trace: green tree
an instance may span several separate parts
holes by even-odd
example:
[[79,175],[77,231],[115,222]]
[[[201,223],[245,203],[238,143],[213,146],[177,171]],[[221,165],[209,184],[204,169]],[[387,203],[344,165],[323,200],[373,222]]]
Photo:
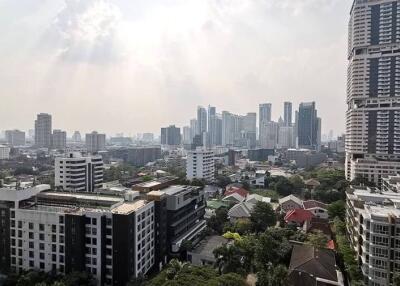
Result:
[[244,274],[245,272],[242,259],[243,253],[241,249],[234,244],[230,245],[225,244],[225,245],[215,249],[213,253],[216,259],[216,265],[218,268],[220,274],[224,274],[234,272],[232,273],[237,273]]
[[288,272],[287,268],[283,265],[279,265],[275,266],[270,265],[267,269],[264,269],[257,273],[257,281],[256,286],[285,286],[289,285]]
[[274,188],[277,193],[282,196],[287,196],[293,193],[294,189],[294,187],[292,183],[286,178],[282,176],[281,176],[277,178],[277,180],[274,185]]
[[266,230],[268,227],[273,226],[276,224],[276,216],[274,211],[269,203],[261,202],[257,202],[252,211],[251,214],[250,220],[252,223],[254,231],[258,232],[262,232]]
[[215,231],[216,233],[221,235],[223,232],[225,224],[228,222],[228,209],[223,207],[222,208],[218,208],[215,212],[215,215],[211,216],[208,220],[207,223],[208,227]]
[[334,219],[334,218],[338,217],[342,220],[346,219],[345,218],[345,214],[346,210],[345,202],[341,200],[340,200],[330,204],[328,207],[328,212],[330,219]]

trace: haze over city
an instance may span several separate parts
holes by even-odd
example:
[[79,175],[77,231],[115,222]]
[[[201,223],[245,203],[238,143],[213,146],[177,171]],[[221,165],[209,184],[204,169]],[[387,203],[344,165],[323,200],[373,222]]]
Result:
[[24,130],[32,129],[36,113],[45,112],[53,114],[54,125],[69,132],[98,130],[111,135],[123,131],[126,135],[141,132],[159,132],[159,128],[169,124],[188,125],[190,119],[195,117],[197,106],[210,104],[217,107],[218,111],[226,110],[236,113],[258,112],[258,103],[272,102],[272,116],[275,121],[283,114],[283,101],[291,101],[296,110],[302,101],[315,101],[322,120],[322,134],[334,130],[336,134],[344,133],[346,77],[347,24],[351,1],[337,0],[243,0],[219,1],[187,0],[156,1],[88,0],[50,1],[21,0],[0,2],[0,92],[1,96],[0,115],[0,130],[18,128]]

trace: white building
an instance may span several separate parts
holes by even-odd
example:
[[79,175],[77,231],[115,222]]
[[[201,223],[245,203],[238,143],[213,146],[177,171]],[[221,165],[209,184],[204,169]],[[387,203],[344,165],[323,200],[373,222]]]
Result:
[[7,143],[11,146],[21,146],[25,145],[25,132],[17,130],[6,130],[5,132],[5,136]]
[[398,8],[399,2],[394,0],[355,0],[351,9],[349,25],[348,58],[347,102],[348,106],[346,117],[346,176],[349,181],[359,177],[363,177],[380,185],[383,171],[388,174],[396,174],[400,167],[400,87],[397,83],[400,76],[399,46],[400,42],[400,22],[397,21],[399,14]]
[[209,150],[198,149],[193,151],[188,152],[187,158],[186,171],[188,180],[199,179],[203,179],[207,181],[214,181],[215,166],[214,159],[214,152]]
[[105,150],[106,136],[105,134],[99,134],[98,132],[94,131],[92,133],[88,134],[87,133],[85,139],[87,150],[90,152],[94,152],[103,151]]
[[278,136],[278,144],[279,148],[289,149],[290,148],[294,148],[295,146],[294,131],[294,127],[290,126],[281,126],[279,127]]
[[90,156],[84,157],[78,152],[73,153],[71,152],[65,157],[59,157],[55,159],[55,186],[61,188],[66,191],[83,192],[94,192],[96,189],[101,188],[103,181],[103,161],[101,156]]
[[277,145],[278,141],[278,134],[279,124],[276,122],[271,121],[267,122],[263,122],[263,124],[260,128],[260,137],[259,142],[260,140],[260,145],[262,148],[271,149],[275,149]]
[[10,147],[4,145],[0,145],[0,160],[9,159],[10,157]]
[[2,229],[9,230],[0,233],[0,241],[10,250],[0,252],[1,261],[9,261],[7,267],[16,272],[32,270],[37,270],[59,274],[66,274],[76,271],[84,271],[91,274],[97,281],[99,285],[125,285],[131,278],[146,274],[155,263],[155,229],[154,202],[138,199],[137,195],[124,197],[88,194],[82,193],[65,193],[49,191],[50,185],[40,185],[32,188],[23,190],[9,189],[1,189],[0,196],[0,212]]
[[37,115],[37,119],[35,121],[35,146],[41,148],[50,148],[52,139],[51,137],[52,135],[52,116],[49,114],[41,113]]
[[52,147],[55,149],[65,149],[66,147],[67,135],[66,131],[64,131],[56,129],[57,130],[53,130],[52,139]]
[[352,193],[347,193],[347,203],[346,222],[351,244],[357,254],[357,260],[360,261],[362,273],[364,277],[364,282],[366,286],[380,286],[393,285],[393,274],[400,272],[400,193],[389,191],[381,192],[378,190],[355,188]]

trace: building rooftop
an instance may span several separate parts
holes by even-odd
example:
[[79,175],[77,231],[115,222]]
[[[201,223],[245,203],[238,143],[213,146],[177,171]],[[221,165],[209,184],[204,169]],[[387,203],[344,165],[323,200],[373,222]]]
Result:
[[213,252],[215,249],[219,247],[228,242],[228,240],[221,236],[209,236],[211,237],[207,237],[198,244],[194,249],[189,252],[193,253],[198,254],[205,257],[210,257],[211,259],[215,259]]
[[117,214],[129,214],[138,210],[143,207],[147,204],[147,201],[143,200],[136,200],[138,201],[130,202],[126,202],[112,209],[112,213]]

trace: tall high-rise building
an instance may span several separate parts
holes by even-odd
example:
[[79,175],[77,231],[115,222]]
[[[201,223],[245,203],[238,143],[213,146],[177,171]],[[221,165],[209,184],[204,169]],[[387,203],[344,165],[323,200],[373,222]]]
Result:
[[82,141],[81,135],[79,131],[75,131],[72,137],[72,141],[76,143],[78,143]]
[[101,134],[96,131],[91,132],[93,133],[86,134],[85,141],[86,147],[89,152],[93,152],[104,151],[105,149],[106,136],[105,134]]
[[315,102],[309,102],[305,103],[301,103],[299,107],[298,118],[298,143],[299,147],[303,148],[312,149],[318,149],[320,138],[320,132],[321,120],[317,116],[317,111],[315,107]]
[[222,118],[221,114],[217,114],[216,119],[216,124],[215,122],[216,128],[216,134],[215,141],[215,145],[220,146],[222,145]]
[[52,118],[50,114],[41,113],[37,115],[37,119],[35,121],[35,146],[41,148],[51,148],[52,140]]
[[292,103],[290,102],[284,102],[284,125],[287,126],[291,126],[292,124]]
[[5,133],[5,137],[8,144],[12,146],[21,146],[25,145],[25,132],[17,130],[6,130]]
[[190,134],[191,139],[191,143],[193,143],[193,140],[197,133],[197,119],[191,119],[190,122],[190,128],[191,136]]
[[400,87],[398,83],[400,79],[400,12],[399,1],[391,0],[355,0],[352,6],[349,24],[348,58],[347,101],[348,106],[346,114],[346,175],[348,180],[360,177],[381,185],[383,176],[397,174],[400,170],[400,140],[398,136],[400,132]]
[[200,135],[202,136],[204,132],[207,132],[207,111],[204,107],[200,106],[197,109],[197,130],[196,135]]
[[262,128],[263,124],[271,121],[272,104],[269,103],[259,104],[259,138],[261,138],[261,136],[265,136],[265,134],[262,134]]
[[181,144],[181,135],[180,128],[179,128],[174,125],[170,125],[169,127],[161,128],[161,144],[164,145],[173,146],[177,146]]
[[55,160],[55,186],[61,188],[65,191],[84,192],[92,192],[102,187],[103,179],[103,161],[101,156],[89,156],[85,157],[78,153],[71,153],[66,154],[66,157],[57,157]]
[[183,144],[191,144],[191,130],[189,126],[184,126],[183,129],[183,136],[182,140]]
[[216,108],[211,106],[209,106],[208,109],[208,128],[207,132],[208,134],[208,138],[207,138],[209,142],[207,142],[209,146],[214,146],[216,145],[217,129],[217,119]]
[[65,149],[66,147],[66,143],[67,135],[66,131],[64,131],[56,129],[57,130],[53,130],[52,139],[52,148],[57,149]]
[[261,147],[267,149],[275,149],[278,143],[278,138],[279,124],[276,122],[271,121],[269,122],[263,122],[261,127],[260,134],[260,139],[259,139]]
[[215,164],[214,159],[214,155],[213,151],[208,150],[204,150],[199,148],[193,151],[188,152],[187,159],[187,163],[186,167],[187,177],[188,180],[199,179],[205,180],[209,182],[214,181]]
[[223,111],[222,114],[222,145],[225,146],[233,146],[234,142],[234,136],[235,124],[234,115],[227,111]]

